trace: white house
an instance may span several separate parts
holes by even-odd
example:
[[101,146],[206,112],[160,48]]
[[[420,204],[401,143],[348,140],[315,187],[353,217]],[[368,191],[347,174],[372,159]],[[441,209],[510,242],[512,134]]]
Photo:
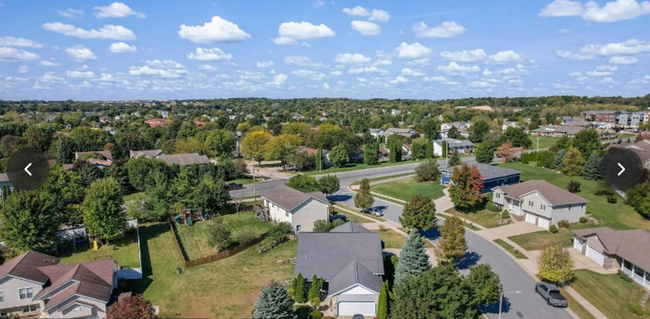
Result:
[[502,125],[502,131],[505,132],[509,126],[510,127],[518,128],[520,127],[518,122],[516,121],[504,121]]
[[645,270],[650,269],[650,252],[647,247],[650,247],[650,233],[642,229],[617,231],[607,227],[601,227],[588,229],[573,230],[574,237],[573,242],[573,248],[579,251],[606,269],[619,269],[630,277],[637,283],[647,290],[650,290],[650,272]]
[[468,153],[466,152],[472,153],[474,149],[474,145],[471,141],[467,140],[463,140],[449,139],[442,140],[437,140],[433,142],[433,151],[434,155],[439,157],[443,155],[442,142],[446,141],[448,145],[448,152],[455,151],[461,153]]
[[314,222],[318,220],[329,220],[329,202],[326,197],[322,192],[317,192],[305,193],[292,188],[283,184],[273,188],[263,195],[264,206],[268,211],[270,218],[275,222],[287,222],[291,224],[296,233],[303,231],[313,231]]
[[472,123],[468,122],[451,122],[449,123],[443,123],[442,122],[440,131],[438,134],[438,138],[441,139],[446,139],[448,136],[448,132],[452,127],[456,127],[459,131],[460,135],[466,138],[469,136],[469,129]]
[[413,129],[405,128],[390,128],[385,131],[385,136],[389,136],[395,134],[397,134],[405,137],[410,138],[417,134]]
[[383,136],[385,135],[385,131],[382,129],[377,129],[371,128],[367,131],[369,131],[370,135],[376,138],[379,136]]
[[566,220],[572,223],[579,221],[580,217],[585,215],[588,200],[542,180],[531,180],[519,184],[503,186],[499,186],[494,189],[493,199],[494,203],[506,209],[508,209],[512,217],[519,221],[525,221],[547,229],[552,225],[557,225],[558,221],[562,220]]

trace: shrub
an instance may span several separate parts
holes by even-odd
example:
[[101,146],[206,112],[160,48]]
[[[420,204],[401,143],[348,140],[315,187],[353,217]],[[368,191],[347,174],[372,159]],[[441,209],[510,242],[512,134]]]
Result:
[[321,311],[317,309],[314,309],[309,315],[311,319],[322,319],[323,317],[323,315]]
[[588,222],[588,218],[584,216],[583,216],[579,218],[579,222],[583,224]]
[[599,185],[595,191],[594,190],[594,194],[598,196],[609,195],[613,195],[614,193],[612,189],[607,186],[604,182],[600,183],[599,184]]
[[570,224],[568,220],[560,220],[559,222],[558,220],[557,226],[561,228],[569,228]]
[[644,311],[643,307],[639,304],[636,304],[632,306],[632,311],[638,316],[642,316],[644,315]]
[[618,275],[624,280],[628,282],[632,282],[633,280],[632,278],[621,270],[618,270]]
[[549,228],[549,232],[553,233],[557,233],[558,231],[558,227],[557,229],[556,225],[551,225]]
[[607,196],[607,202],[611,204],[613,204],[617,203],[617,197],[614,195],[612,194]]
[[501,214],[501,218],[510,218],[510,214],[509,214],[508,210],[504,210]]
[[424,162],[418,166],[415,170],[417,175],[416,176],[416,180],[419,182],[430,181],[434,181],[438,179],[440,175],[439,167],[437,161],[433,160],[429,160]]
[[501,210],[501,208],[495,204],[491,202],[489,202],[486,207],[489,210],[495,212],[497,212]]
[[581,184],[578,182],[573,180],[568,183],[567,188],[569,192],[574,193],[580,192],[580,188]]

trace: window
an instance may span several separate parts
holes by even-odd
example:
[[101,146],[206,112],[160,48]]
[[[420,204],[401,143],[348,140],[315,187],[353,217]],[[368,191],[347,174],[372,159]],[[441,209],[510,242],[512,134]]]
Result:
[[23,309],[23,313],[35,312],[37,308],[37,306],[35,305],[27,305],[29,306],[24,306]]
[[571,210],[571,205],[569,205],[568,208],[568,210]]
[[500,198],[500,193],[496,193],[496,198]]
[[541,210],[545,210],[546,206],[547,205],[540,204],[540,208]]
[[586,204],[582,204],[581,207],[581,209],[584,209],[585,205]]
[[296,232],[300,232],[301,226],[302,225],[297,225],[296,228]]
[[533,207],[533,201],[529,201],[528,203],[529,207]]
[[288,217],[289,217],[289,212],[287,211],[285,211],[285,216]]
[[19,291],[19,298],[22,299],[33,298],[33,288],[29,287],[31,288],[20,288]]
[[4,302],[4,296],[3,291],[0,291],[0,302]]

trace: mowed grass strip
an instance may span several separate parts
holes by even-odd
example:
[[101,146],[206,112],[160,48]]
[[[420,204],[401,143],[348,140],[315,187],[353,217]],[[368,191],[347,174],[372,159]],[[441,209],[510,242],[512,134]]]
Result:
[[575,270],[576,280],[571,286],[610,319],[650,318],[650,304],[646,305],[645,313],[641,316],[637,316],[632,310],[633,305],[640,303],[646,291],[642,288],[634,283],[625,281],[618,274],[608,275],[599,274],[588,270]]
[[523,248],[530,251],[533,250],[541,250],[549,246],[560,245],[564,247],[571,247],[572,245],[573,234],[571,230],[590,228],[598,227],[592,224],[576,224],[578,225],[573,225],[568,229],[559,228],[558,233],[552,233],[546,230],[520,235],[509,237],[508,238],[519,245]]
[[173,236],[167,223],[155,223],[141,226],[141,233],[143,241],[143,265],[144,279],[127,281],[128,288],[135,293],[143,293],[145,298],[161,308],[161,317],[188,318],[250,318],[253,304],[261,288],[272,280],[281,281],[293,279],[294,265],[288,264],[278,264],[278,260],[288,259],[296,256],[297,240],[281,244],[269,252],[259,255],[255,246],[229,258],[186,269],[180,274],[176,274],[176,266],[183,266],[182,261],[175,249]]
[[401,249],[404,245],[405,239],[407,238],[391,229],[378,229],[376,230],[371,230],[371,232],[379,233],[381,239],[384,243],[384,248],[390,248],[388,249],[394,248]]
[[[558,139],[560,139],[561,138],[557,137],[539,136],[539,148],[542,149],[548,148],[556,144]],[[536,136],[529,135],[529,139],[532,141],[532,145],[529,149],[533,150],[538,148],[537,141],[538,137]]]
[[417,182],[415,176],[371,186],[371,191],[387,196],[403,200],[408,201],[416,194],[424,195],[434,199],[440,198],[444,195],[443,190],[447,187],[440,184],[440,181],[426,182]]
[[[215,248],[209,244],[209,231],[210,225],[214,223],[214,220],[202,221],[194,222],[193,227],[186,224],[177,225],[178,233],[186,253],[191,260],[215,254],[217,253]],[[253,211],[244,211],[239,213],[226,215],[223,215],[224,223],[230,230],[234,238],[237,239],[245,233],[251,239],[264,233],[272,227],[271,223],[266,223],[258,219]]]
[[494,242],[505,249],[512,255],[518,259],[528,259],[524,254],[517,250],[511,245],[501,239],[495,239]]

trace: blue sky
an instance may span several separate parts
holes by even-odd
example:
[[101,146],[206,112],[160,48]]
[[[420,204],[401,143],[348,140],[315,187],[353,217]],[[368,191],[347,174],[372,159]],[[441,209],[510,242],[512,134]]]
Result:
[[566,0],[487,1],[449,0],[427,1],[347,1],[336,0],[274,1],[50,1],[0,0],[0,99],[91,100],[221,98],[252,96],[282,98],[302,97],[399,98],[422,98],[435,99],[488,96],[529,96],[558,94],[635,96],[650,94],[650,1],[622,0],[585,2]]

